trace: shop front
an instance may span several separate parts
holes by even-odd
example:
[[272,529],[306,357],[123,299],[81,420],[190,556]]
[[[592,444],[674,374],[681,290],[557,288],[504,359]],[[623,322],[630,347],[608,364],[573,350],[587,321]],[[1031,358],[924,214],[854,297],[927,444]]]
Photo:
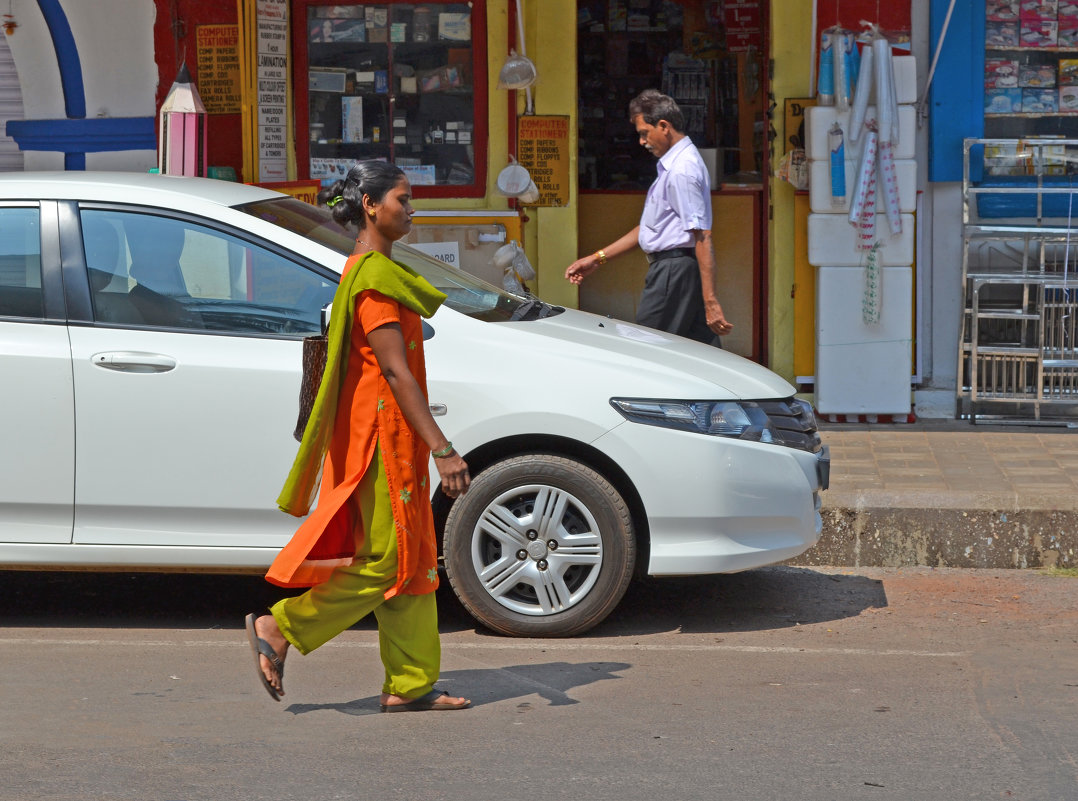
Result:
[[[656,0],[579,0],[577,18],[577,59],[579,150],[579,252],[589,253],[620,236],[639,222],[645,193],[655,175],[655,159],[641,147],[628,117],[628,101],[645,88],[657,88],[676,99],[685,116],[687,132],[707,162],[712,177],[713,234],[716,251],[716,290],[728,318],[736,325],[732,334],[724,338],[724,347],[746,357],[766,362],[767,272],[768,31],[770,4],[767,0],[679,2]],[[648,266],[642,252],[620,258],[615,270],[600,270],[580,287],[580,308],[632,320]]]

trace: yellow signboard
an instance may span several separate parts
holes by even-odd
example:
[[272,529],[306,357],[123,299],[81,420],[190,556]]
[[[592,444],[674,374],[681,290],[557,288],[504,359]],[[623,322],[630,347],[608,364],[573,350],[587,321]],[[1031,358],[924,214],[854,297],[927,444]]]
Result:
[[234,23],[196,26],[197,72],[196,86],[208,114],[224,114],[239,113],[241,106],[241,89],[239,51],[239,26]]
[[569,168],[570,160],[569,137],[569,116],[523,116],[518,121],[518,142],[517,159],[520,164],[527,168],[540,194],[539,200],[533,206],[567,206],[569,202]]

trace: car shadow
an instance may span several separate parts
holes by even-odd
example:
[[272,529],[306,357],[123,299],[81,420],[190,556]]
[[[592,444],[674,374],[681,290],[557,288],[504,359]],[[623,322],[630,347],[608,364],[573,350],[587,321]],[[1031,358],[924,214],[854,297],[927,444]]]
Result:
[[[607,619],[580,637],[595,638],[670,632],[701,633],[746,632],[787,628],[802,624],[836,621],[857,616],[867,609],[887,607],[888,603],[883,582],[853,573],[835,574],[815,569],[782,565],[756,569],[735,574],[640,579],[632,583],[618,606]],[[453,627],[490,633],[486,628],[477,625],[451,594],[439,600],[442,630],[447,631]]]
[[[565,706],[581,703],[570,695],[572,691],[597,682],[621,678],[618,673],[629,669],[631,665],[619,662],[552,662],[548,663],[515,665],[498,668],[457,670],[442,672],[438,686],[452,693],[460,691],[453,688],[482,688],[468,695],[474,707],[537,695],[546,701],[548,706]],[[293,704],[286,707],[285,711],[298,715],[322,711],[330,711],[359,716],[380,713],[379,695],[339,703]],[[534,707],[533,702],[521,700],[517,712],[525,712]]]
[[[595,638],[665,632],[704,633],[769,630],[854,617],[867,609],[888,606],[882,582],[852,572],[839,574],[811,568],[776,566],[734,574],[638,580],[632,583],[620,604],[605,621],[580,637]],[[303,590],[284,590],[268,584],[260,576],[182,574],[0,571],[0,624],[6,627],[199,628],[241,629],[246,612],[261,611],[279,599]],[[476,631],[485,635],[491,633],[476,623],[453,594],[444,578],[438,591],[439,623],[442,632]],[[372,615],[355,626],[359,631],[377,627]]]

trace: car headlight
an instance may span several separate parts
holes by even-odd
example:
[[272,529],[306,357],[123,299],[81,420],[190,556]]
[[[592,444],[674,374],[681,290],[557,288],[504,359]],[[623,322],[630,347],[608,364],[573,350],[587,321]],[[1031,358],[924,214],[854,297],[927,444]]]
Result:
[[822,446],[811,407],[808,403],[794,398],[766,401],[694,401],[628,398],[612,398],[610,404],[629,421],[691,432],[781,445],[817,453]]

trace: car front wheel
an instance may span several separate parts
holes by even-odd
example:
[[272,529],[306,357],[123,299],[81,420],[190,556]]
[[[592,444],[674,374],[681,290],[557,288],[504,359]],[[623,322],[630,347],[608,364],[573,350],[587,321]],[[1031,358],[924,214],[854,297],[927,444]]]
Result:
[[491,465],[474,477],[469,491],[453,504],[446,522],[443,550],[446,570],[452,589],[465,607],[480,623],[504,635],[529,637],[561,637],[579,634],[600,623],[620,601],[632,576],[636,550],[631,515],[621,495],[603,476],[578,461],[551,455],[537,454],[513,457]]

